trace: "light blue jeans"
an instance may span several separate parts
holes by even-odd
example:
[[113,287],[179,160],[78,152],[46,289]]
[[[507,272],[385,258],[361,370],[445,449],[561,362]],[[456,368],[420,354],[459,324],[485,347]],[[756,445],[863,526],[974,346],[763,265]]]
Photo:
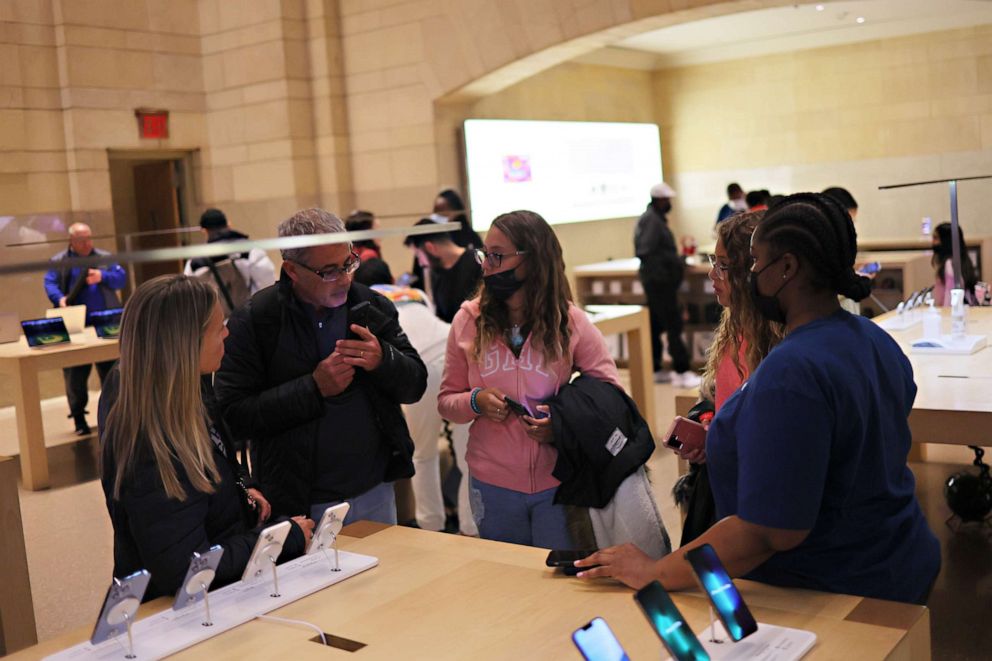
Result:
[[556,487],[532,494],[528,494],[487,484],[471,477],[471,500],[474,518],[478,526],[481,538],[543,548],[564,550],[573,549],[573,544],[568,532],[564,505],[553,505]]
[[345,501],[333,501],[311,505],[310,518],[316,522],[320,520],[323,513],[328,507],[345,502],[349,502],[350,508],[343,524],[347,525],[356,521],[366,520],[395,525],[397,521],[397,514],[394,487],[392,482],[384,482],[361,494]]

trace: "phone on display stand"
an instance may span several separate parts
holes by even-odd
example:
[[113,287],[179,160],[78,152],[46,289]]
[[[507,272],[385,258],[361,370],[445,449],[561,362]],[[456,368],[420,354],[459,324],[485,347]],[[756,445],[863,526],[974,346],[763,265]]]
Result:
[[246,582],[256,581],[262,577],[269,568],[273,567],[291,530],[292,524],[288,521],[284,521],[268,527],[260,532],[259,536],[243,574],[242,580]]
[[677,661],[706,661],[710,658],[684,618],[667,593],[658,581],[654,581],[635,594],[635,599],[670,655]]
[[757,631],[758,625],[713,548],[707,543],[686,552],[685,557],[691,566],[698,582],[707,596],[731,639],[736,642]]
[[705,449],[707,430],[703,425],[682,416],[677,416],[673,421],[665,436],[664,444],[671,449],[680,450],[688,450]]
[[628,661],[629,657],[616,637],[603,618],[597,616],[587,624],[573,632],[572,639],[586,661]]
[[178,590],[172,608],[177,611],[203,600],[214,578],[224,551],[221,546],[216,545],[202,553],[194,552],[185,576]]
[[[107,592],[91,637],[90,641],[94,646],[127,631],[130,640],[130,628],[133,623],[135,615],[152,576],[146,570],[140,570],[121,579],[114,578]],[[129,639],[129,648],[133,647]]]
[[350,508],[350,504],[346,502],[326,508],[313,531],[310,543],[306,551],[308,555],[331,547],[334,543],[344,524],[345,519]]

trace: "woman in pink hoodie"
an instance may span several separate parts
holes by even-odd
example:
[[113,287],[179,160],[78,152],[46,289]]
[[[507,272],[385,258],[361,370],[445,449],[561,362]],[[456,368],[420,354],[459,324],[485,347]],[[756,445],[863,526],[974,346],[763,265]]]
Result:
[[582,310],[572,304],[560,243],[544,218],[531,211],[515,211],[496,217],[477,256],[483,267],[483,283],[479,296],[463,304],[453,320],[448,340],[445,369],[438,402],[439,413],[454,423],[471,423],[467,455],[473,512],[482,538],[547,548],[566,549],[572,547],[563,506],[552,504],[558,482],[551,474],[558,455],[553,442],[549,407],[545,403],[578,371],[619,386],[618,373],[603,338]]

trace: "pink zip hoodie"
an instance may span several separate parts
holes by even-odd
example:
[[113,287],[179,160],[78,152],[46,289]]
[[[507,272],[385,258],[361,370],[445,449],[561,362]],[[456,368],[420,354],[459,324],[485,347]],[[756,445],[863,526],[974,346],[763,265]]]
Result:
[[501,423],[476,415],[470,406],[471,392],[475,387],[494,387],[531,409],[556,395],[560,386],[568,382],[573,372],[577,371],[620,387],[618,371],[601,334],[582,310],[569,304],[570,357],[546,365],[540,351],[532,348],[530,335],[526,338],[518,359],[502,339],[485,350],[478,363],[472,357],[480,306],[477,298],[463,303],[453,320],[448,339],[444,374],[438,399],[438,412],[446,419],[455,423],[471,423],[467,455],[467,462],[472,476],[488,484],[529,494],[556,487],[560,483],[551,475],[558,453],[552,444],[541,444],[527,436],[524,424],[518,416],[511,414]]

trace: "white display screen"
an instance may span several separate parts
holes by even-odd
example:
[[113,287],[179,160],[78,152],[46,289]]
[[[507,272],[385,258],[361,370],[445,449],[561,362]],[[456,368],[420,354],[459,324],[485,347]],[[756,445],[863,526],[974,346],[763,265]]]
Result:
[[650,188],[663,180],[659,133],[657,124],[470,119],[464,122],[468,187],[473,224],[476,229],[486,230],[497,215],[522,208],[535,211],[552,224],[640,216],[648,202]]

